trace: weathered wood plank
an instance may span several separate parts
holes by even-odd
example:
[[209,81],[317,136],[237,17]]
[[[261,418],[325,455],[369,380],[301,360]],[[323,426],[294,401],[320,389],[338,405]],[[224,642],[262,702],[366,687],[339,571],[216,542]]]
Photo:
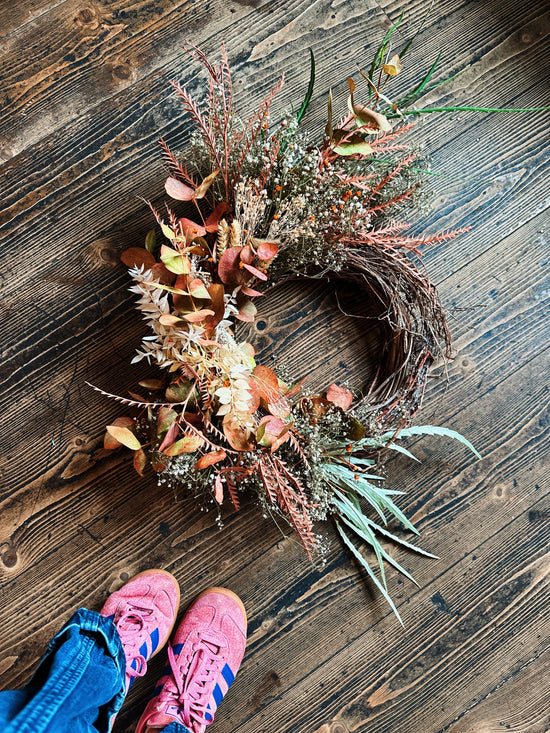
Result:
[[[217,568],[213,577],[209,556],[218,556],[230,538],[234,543],[231,566],[240,567],[235,561],[235,547],[245,569],[231,576],[233,588],[245,588],[244,598],[255,611],[251,615],[250,649],[255,656],[272,658],[274,645],[286,668],[286,680],[291,687],[310,670],[315,670],[318,660],[316,643],[306,644],[310,635],[320,634],[327,649],[337,655],[344,652],[360,630],[367,635],[370,624],[382,624],[386,634],[395,633],[395,622],[379,599],[373,606],[362,590],[351,567],[340,568],[342,560],[331,553],[325,579],[319,572],[311,576],[300,548],[287,541],[281,547],[265,544],[265,527],[252,512],[246,515],[245,544],[237,540],[241,518],[234,517],[222,536],[210,522],[198,521],[197,530],[192,527],[195,519],[189,510],[177,513],[167,494],[157,493],[158,521],[170,525],[175,543],[159,549],[157,522],[144,531],[138,532],[144,506],[151,501],[151,495],[136,493],[135,487],[126,490],[123,505],[105,508],[108,517],[94,519],[99,497],[105,502],[105,492],[84,492],[79,503],[89,514],[76,522],[87,532],[80,532],[51,556],[42,556],[37,534],[51,531],[45,516],[41,525],[29,525],[21,553],[35,552],[39,562],[33,572],[19,575],[6,599],[13,613],[26,608],[26,583],[33,583],[36,571],[42,577],[52,577],[56,568],[65,568],[50,587],[42,589],[46,606],[50,596],[60,599],[58,583],[63,587],[65,577],[74,577],[75,570],[67,559],[84,551],[96,567],[106,567],[106,557],[118,558],[117,572],[131,573],[138,569],[119,559],[133,556],[140,544],[145,556],[164,563],[171,556],[174,570],[191,595],[205,582],[205,577],[193,578],[196,567],[207,567],[207,582],[219,582],[221,572],[225,582],[229,567]],[[441,501],[451,509],[453,523],[442,527],[438,511],[433,510],[421,522],[425,546],[434,551],[435,531],[450,553],[437,564],[417,558],[396,557],[413,570],[422,587],[421,591],[400,590],[394,575],[390,574],[390,585],[409,629],[405,643],[398,634],[395,641],[404,655],[403,643],[410,645],[410,653],[416,653],[416,635],[426,636],[417,627],[430,598],[439,593],[455,614],[460,612],[461,601],[455,600],[457,571],[453,560],[452,547],[460,547],[470,579],[476,578],[469,592],[477,604],[482,587],[488,593],[478,574],[485,563],[491,582],[505,572],[501,550],[478,555],[481,538],[502,535],[498,541],[509,545],[510,563],[519,561],[517,546],[524,542],[526,551],[534,549],[529,539],[532,532],[545,532],[545,523],[535,520],[523,523],[521,532],[513,530],[514,544],[510,544],[508,533],[500,529],[513,517],[527,517],[524,505],[533,487],[526,484],[499,494],[498,485],[474,498],[475,476],[483,482],[486,473],[497,473],[502,459],[498,454],[486,458],[490,466],[473,465],[463,474],[472,488],[472,498],[468,503],[457,504],[452,488],[442,494]],[[525,416],[525,429],[513,437],[506,448],[519,468],[530,463],[530,458],[520,448],[529,441],[542,456],[548,441],[548,431],[541,431],[537,418],[539,405],[545,394],[542,388],[532,395],[531,414]],[[26,624],[35,623],[39,637],[45,640],[57,623],[55,616],[44,629],[42,610],[27,609]],[[8,658],[26,637],[34,650],[40,644],[27,628],[21,630],[23,636],[4,652]],[[533,481],[548,482],[548,466],[535,466]],[[66,534],[63,505],[56,508],[56,530]],[[502,395],[525,381],[524,375],[517,375],[510,385],[503,384],[499,389]],[[250,567],[247,562],[251,546],[268,554],[258,554]],[[388,651],[376,670],[392,668]],[[285,592],[281,600],[277,601],[281,586],[271,584],[273,576],[284,584]],[[318,604],[323,608],[327,621],[316,619]],[[68,612],[75,600],[69,596],[63,599]],[[433,632],[439,633],[441,619],[428,616],[436,624]],[[488,557],[498,557],[498,564],[489,562]],[[87,576],[91,569],[89,565],[81,571]],[[489,395],[486,402],[493,404],[495,396]],[[544,548],[544,543],[534,542],[534,546]],[[115,573],[107,573],[112,584]],[[448,568],[446,581],[442,566]],[[276,535],[271,528],[271,544]],[[250,585],[251,572],[256,582]]]
[[[100,432],[121,409],[83,386],[86,379],[124,394],[142,370],[127,365],[143,331],[117,255],[149,230],[151,218],[136,193],[162,203],[162,177],[154,142],[160,133],[181,149],[190,131],[166,85],[175,76],[197,91],[201,82],[183,61],[178,46],[188,36],[212,53],[226,39],[243,111],[286,72],[287,86],[273,120],[290,100],[301,100],[307,81],[307,46],[316,52],[318,80],[307,124],[318,133],[325,125],[327,87],[345,105],[345,76],[366,58],[382,32],[405,10],[399,38],[407,38],[426,12],[429,0],[335,1],[131,3],[24,0],[0,7],[3,105],[0,133],[4,241],[0,253],[3,450],[0,461],[0,626],[11,629],[0,641],[0,669],[3,685],[22,685],[56,627],[80,604],[98,608],[109,591],[139,570],[158,564],[175,572],[187,601],[207,585],[228,584],[243,597],[250,615],[250,641],[243,668],[215,723],[218,731],[361,733],[471,733],[481,730],[545,730],[548,617],[548,390],[548,246],[546,236],[549,187],[544,155],[546,117],[535,114],[519,116],[441,115],[418,127],[414,138],[433,155],[435,169],[451,177],[434,178],[435,205],[418,227],[433,230],[473,223],[473,232],[424,254],[444,301],[453,309],[456,358],[449,364],[450,390],[443,378],[430,381],[422,421],[450,425],[470,437],[485,456],[481,463],[441,440],[410,442],[423,465],[415,471],[402,457],[389,464],[390,484],[409,491],[400,503],[422,531],[422,545],[442,557],[436,562],[394,551],[421,584],[418,591],[389,572],[389,584],[408,629],[402,634],[384,602],[362,585],[359,572],[334,541],[323,568],[310,566],[294,539],[287,538],[248,501],[238,515],[224,510],[226,528],[218,533],[213,514],[197,513],[189,496],[176,505],[169,489],[132,476],[127,456],[103,452]],[[457,79],[425,96],[425,103],[538,105],[544,103],[549,21],[544,2],[489,4],[443,0],[419,37],[397,86],[430,65],[441,47],[447,60],[435,80],[468,67]],[[359,384],[371,375],[377,329],[341,315],[325,288],[313,284],[307,297],[299,284],[274,289],[253,335],[263,354],[272,351],[300,378],[306,364],[316,387],[335,377]],[[134,686],[116,729],[131,730],[164,663],[159,657],[147,679]],[[369,305],[341,295],[342,310],[369,314]],[[322,342],[307,325],[326,329]]]
[[547,693],[541,686],[541,680],[547,680],[550,674],[550,661],[546,650],[539,656],[527,661],[524,665],[511,671],[508,677],[500,682],[498,686],[485,697],[459,716],[447,729],[451,733],[477,733],[481,730],[491,733],[499,733],[503,730],[515,730],[519,732],[544,733],[550,728],[550,717],[548,712],[550,704]]

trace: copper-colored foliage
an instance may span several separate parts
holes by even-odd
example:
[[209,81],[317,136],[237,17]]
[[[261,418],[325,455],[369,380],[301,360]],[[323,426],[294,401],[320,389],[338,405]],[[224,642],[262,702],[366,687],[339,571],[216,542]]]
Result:
[[225,459],[228,454],[223,450],[218,450],[216,451],[212,451],[200,457],[197,461],[195,465],[195,469],[201,470],[213,465]]
[[284,462],[275,455],[269,453],[265,453],[260,456],[257,466],[258,472],[261,478],[268,498],[272,504],[278,506],[296,532],[309,557],[312,557],[316,544],[310,512],[313,507],[309,502],[303,487],[300,482],[289,470]]
[[353,401],[353,395],[351,391],[341,387],[334,383],[328,388],[326,397],[328,401],[331,402],[345,410],[349,409]]
[[130,247],[122,252],[120,259],[128,268],[143,266],[148,269],[156,265],[157,263],[155,257],[148,251],[144,248],[140,247]]

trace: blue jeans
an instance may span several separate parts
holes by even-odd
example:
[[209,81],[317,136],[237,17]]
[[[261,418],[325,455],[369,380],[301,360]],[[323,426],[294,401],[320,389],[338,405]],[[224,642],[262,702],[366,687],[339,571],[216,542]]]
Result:
[[[0,730],[4,733],[108,733],[111,729],[114,717],[121,707],[125,697],[125,679],[126,661],[119,634],[111,620],[103,617],[96,612],[80,608],[49,644],[48,649],[31,679],[23,689],[0,692]],[[173,723],[164,729],[164,733],[192,733],[179,723]]]

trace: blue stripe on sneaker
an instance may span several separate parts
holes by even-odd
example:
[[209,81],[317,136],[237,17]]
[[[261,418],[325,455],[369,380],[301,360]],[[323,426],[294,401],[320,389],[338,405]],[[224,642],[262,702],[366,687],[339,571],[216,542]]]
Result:
[[151,634],[151,656],[153,655],[157,648],[159,644],[159,632],[158,628],[155,628]]
[[222,671],[222,675],[228,687],[228,689],[234,680],[235,676],[228,664],[226,663],[223,668]]
[[216,703],[216,706],[220,706],[219,705],[223,699],[224,695],[221,689],[217,683],[213,691],[213,696]]

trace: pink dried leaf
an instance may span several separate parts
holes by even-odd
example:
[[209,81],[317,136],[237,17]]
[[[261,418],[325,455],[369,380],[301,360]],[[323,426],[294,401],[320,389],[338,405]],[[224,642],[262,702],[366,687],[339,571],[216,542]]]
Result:
[[176,179],[170,176],[165,183],[165,189],[167,194],[173,199],[181,201],[191,201],[195,194],[195,190]]
[[268,279],[266,274],[259,270],[253,266],[244,262],[242,262],[244,268],[245,268],[256,277],[261,280],[265,281]]
[[215,499],[220,506],[223,502],[224,495],[223,490],[223,483],[220,474],[217,474],[215,482]]
[[348,410],[353,401],[353,396],[352,392],[333,383],[327,391],[326,397],[328,401],[340,407],[345,410]]
[[183,318],[190,323],[199,323],[203,321],[206,317],[215,315],[214,311],[210,309],[202,309],[197,311],[184,314]]
[[166,435],[161,443],[159,447],[159,451],[163,451],[166,447],[173,444],[176,440],[179,433],[179,423],[176,421],[174,421],[167,431]]

